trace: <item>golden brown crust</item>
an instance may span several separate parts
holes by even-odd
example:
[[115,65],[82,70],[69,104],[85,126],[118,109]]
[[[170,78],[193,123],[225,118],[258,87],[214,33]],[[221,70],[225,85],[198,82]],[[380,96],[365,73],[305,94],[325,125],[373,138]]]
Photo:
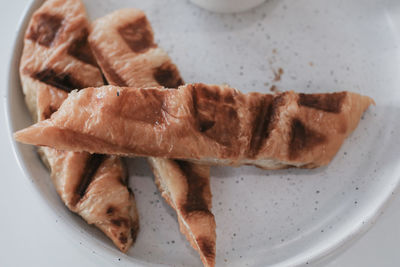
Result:
[[[92,55],[87,41],[88,33],[88,24],[83,4],[78,0],[48,0],[35,12],[29,25],[25,37],[23,54],[20,67],[20,75],[27,104],[35,120],[41,121],[50,117],[59,107],[67,96],[67,92],[77,88],[103,84],[101,74]],[[51,170],[51,177],[58,193],[63,201],[70,210],[79,214],[89,223],[97,226],[124,252],[130,247],[134,240],[138,226],[138,219],[134,200],[123,181],[127,178],[122,162],[119,158],[99,155],[91,155],[85,152],[69,152],[46,148],[39,148],[38,152],[46,166]],[[112,214],[105,211],[111,206],[114,208]]]
[[[165,52],[158,48],[154,41],[153,31],[149,22],[142,11],[134,9],[123,9],[115,12],[97,20],[93,23],[89,40],[95,55],[109,83],[115,85],[136,87],[161,86],[175,88],[184,83],[176,66],[172,62]],[[215,260],[215,221],[211,211],[211,196],[209,170],[208,166],[197,166],[193,164],[165,159],[150,158],[149,161],[152,166],[155,177],[155,181],[166,201],[176,210],[181,231],[187,237],[193,248],[197,250],[205,266],[214,266]],[[142,97],[147,103],[135,102],[130,111],[126,110],[126,115],[120,119],[135,120],[144,123],[156,124],[161,122],[163,118],[162,97],[151,97],[151,92],[144,91]],[[153,114],[150,118],[147,114]]]
[[[268,111],[258,108],[259,115],[254,110],[266,96],[258,93],[243,94],[232,88],[195,84],[181,87],[177,90],[120,88],[111,86],[99,88],[89,88],[84,91],[72,93],[59,111],[53,115],[51,119],[40,123],[19,132],[14,136],[20,141],[33,144],[50,146],[78,151],[83,150],[100,153],[165,157],[191,160],[197,162],[230,165],[250,164],[269,169],[291,166],[299,167],[320,166],[328,164],[337,152],[344,140],[356,127],[363,113],[374,100],[354,93],[345,92],[340,105],[340,112],[330,112],[298,104],[299,95],[291,91],[274,95],[272,101],[266,101]],[[214,114],[215,110],[228,110],[224,116],[215,116],[211,127],[206,129],[199,126],[199,108],[195,108],[195,98],[201,95],[209,105],[209,113]],[[148,99],[157,99],[153,107],[159,107],[161,115],[156,120],[151,119],[158,112],[142,109],[142,116],[149,119],[145,122],[137,119],[133,114],[135,110],[146,103],[152,103]],[[252,123],[263,116],[268,120],[268,126],[263,126],[255,149],[251,142],[260,131],[255,131]],[[237,130],[231,132],[232,117],[235,117]],[[85,112],[80,111],[81,106],[85,106]],[[204,117],[210,115],[203,109]],[[216,97],[220,101],[213,101]]]

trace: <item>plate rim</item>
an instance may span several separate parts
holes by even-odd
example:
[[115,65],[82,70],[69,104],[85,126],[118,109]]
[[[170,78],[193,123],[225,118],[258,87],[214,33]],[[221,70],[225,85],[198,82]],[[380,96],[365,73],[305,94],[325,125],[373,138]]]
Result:
[[[309,249],[301,252],[300,254],[292,256],[278,263],[271,265],[276,267],[291,266],[300,266],[311,263],[316,264],[323,262],[329,262],[334,258],[342,253],[350,247],[370,229],[371,229],[382,213],[393,200],[393,194],[389,194],[381,198],[381,201],[373,211],[366,213],[364,219],[365,223],[351,228],[338,238],[317,249]],[[23,37],[31,16],[39,5],[46,0],[31,0],[25,8],[20,17],[12,42],[12,51],[7,61],[8,71],[6,71],[6,89],[4,101],[4,105],[7,128],[10,144],[20,170],[21,170],[25,180],[28,181],[31,176],[23,159],[22,153],[18,147],[22,145],[14,141],[13,134],[15,130],[12,121],[13,112],[10,103],[10,96],[16,67],[18,69],[23,46]],[[46,206],[47,213],[50,217],[63,219],[58,221],[66,231],[76,237],[84,238],[87,244],[81,243],[86,250],[96,251],[97,250],[102,252],[96,254],[107,261],[110,259],[110,253],[118,253],[118,257],[129,258],[129,263],[138,266],[166,266],[168,265],[148,262],[126,255],[115,249],[111,252],[105,245],[94,239],[89,233],[83,234],[74,225],[46,200],[49,200],[43,195],[39,186],[35,182],[31,182],[29,188],[35,192],[35,196],[39,199],[43,206]],[[399,190],[400,184],[400,176],[391,187],[393,192]],[[70,243],[76,243],[79,239],[70,237]],[[118,264],[117,261],[112,264]],[[102,255],[103,253],[109,255]]]

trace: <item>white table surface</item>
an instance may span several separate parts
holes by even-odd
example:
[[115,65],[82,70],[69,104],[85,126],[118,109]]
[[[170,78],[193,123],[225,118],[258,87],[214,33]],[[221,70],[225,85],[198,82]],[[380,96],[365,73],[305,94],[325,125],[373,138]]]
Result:
[[[12,44],[19,21],[29,0],[19,0],[9,1],[1,0],[0,7],[2,13],[0,17],[0,31],[1,35],[0,48],[0,79],[2,87],[1,91],[2,97],[0,112],[0,140],[2,140],[0,154],[1,170],[3,174],[0,180],[0,267],[17,266],[39,266],[43,267],[52,266],[64,267],[75,266],[84,266],[88,267],[109,266],[99,255],[94,254],[88,249],[78,245],[71,239],[66,238],[62,235],[63,227],[57,223],[57,218],[53,215],[49,214],[48,210],[36,193],[19,168],[15,159],[8,136],[4,108],[9,57],[13,49]],[[367,267],[372,266],[400,266],[400,255],[399,251],[400,243],[400,196],[396,194],[375,225],[363,236],[331,257],[330,259],[318,264],[318,266],[336,267],[359,266]]]

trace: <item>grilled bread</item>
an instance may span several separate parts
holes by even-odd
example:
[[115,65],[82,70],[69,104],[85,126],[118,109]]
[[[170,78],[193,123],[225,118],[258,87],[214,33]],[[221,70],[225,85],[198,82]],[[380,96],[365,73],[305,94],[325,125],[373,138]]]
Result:
[[256,93],[243,94],[236,90],[225,86],[198,84],[192,84],[169,90],[157,88],[151,89],[137,89],[109,86],[98,88],[88,88],[79,92],[72,92],[59,110],[51,118],[16,133],[15,137],[19,142],[75,151],[134,156],[147,156],[164,157],[189,160],[200,163],[227,165],[253,165],[266,169],[276,169],[292,167],[312,168],[328,164],[340,148],[344,140],[356,127],[364,111],[374,102],[371,98],[354,93],[344,92],[329,94],[298,94],[290,91],[273,95]]
[[144,13],[137,9],[122,9],[112,13],[93,22],[89,37],[89,44],[107,80],[111,85],[135,87],[153,87],[162,86],[170,88],[176,88],[184,83],[176,66],[171,61],[167,53],[156,45],[152,28]]
[[[87,40],[88,36],[88,23],[84,7],[80,0],[47,0],[34,14],[31,20],[24,39],[24,47],[20,67],[20,75],[24,94],[27,105],[35,121],[41,121],[50,117],[59,107],[72,89],[79,89],[91,86],[103,86],[103,78],[89,47]],[[80,215],[90,224],[94,224],[104,232],[115,244],[120,250],[125,252],[132,245],[138,230],[138,217],[133,194],[129,191],[125,182],[127,175],[123,163],[118,157],[95,154],[91,155],[85,152],[71,152],[46,148],[39,148],[39,153],[43,161],[51,171],[51,177],[56,189],[62,200],[70,210]]]
[[170,206],[176,210],[181,232],[186,236],[192,246],[199,254],[204,266],[214,266],[216,253],[216,225],[214,216],[211,212],[212,204],[212,196],[210,188],[210,168],[184,161],[174,160],[168,160],[151,157],[149,161],[153,169],[156,184],[163,197]]
[[[184,83],[177,68],[166,53],[155,44],[152,28],[145,15],[142,11],[135,9],[121,9],[93,22],[89,37],[89,43],[100,66],[109,84],[120,86],[143,87],[162,86],[176,88]],[[149,158],[149,162],[152,167],[157,185],[166,201],[176,210],[180,228],[190,242],[193,248],[197,250],[205,266],[215,266],[215,254],[216,228],[214,216],[211,212],[211,203],[212,203],[210,186],[209,167],[182,162],[176,162],[172,160],[161,158]],[[152,107],[148,107],[150,113]]]

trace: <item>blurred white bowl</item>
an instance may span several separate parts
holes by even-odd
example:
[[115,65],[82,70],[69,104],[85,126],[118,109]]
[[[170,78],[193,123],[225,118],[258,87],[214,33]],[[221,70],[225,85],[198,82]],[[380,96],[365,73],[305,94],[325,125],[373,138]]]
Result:
[[257,6],[266,1],[267,0],[191,0],[191,2],[203,8],[214,12],[225,13],[231,13],[242,12],[248,10]]

